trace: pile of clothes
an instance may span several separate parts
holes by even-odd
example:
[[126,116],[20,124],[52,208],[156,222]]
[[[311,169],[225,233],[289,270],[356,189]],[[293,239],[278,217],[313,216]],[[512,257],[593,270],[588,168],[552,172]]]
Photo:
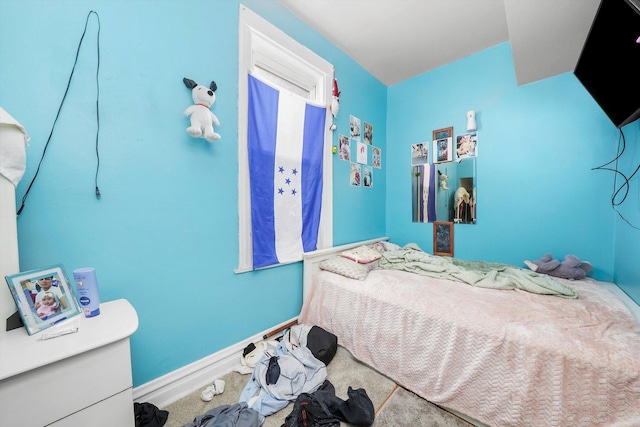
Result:
[[373,424],[375,416],[373,404],[364,389],[348,389],[348,399],[344,400],[336,396],[334,387],[327,379],[326,367],[337,353],[337,339],[335,335],[315,325],[295,325],[285,331],[280,341],[263,341],[256,344],[251,344],[244,349],[241,361],[246,374],[251,372],[251,376],[242,391],[238,403],[233,405],[221,405],[197,417],[183,427],[210,427],[221,426],[254,427],[261,426],[266,417],[283,409],[293,400],[293,409],[286,419],[282,427],[335,427],[339,427],[341,420],[356,426],[368,427]]

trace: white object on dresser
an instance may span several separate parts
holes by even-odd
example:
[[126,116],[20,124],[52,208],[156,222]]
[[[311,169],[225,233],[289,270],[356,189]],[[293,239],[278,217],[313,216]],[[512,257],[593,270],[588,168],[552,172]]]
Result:
[[133,427],[135,423],[133,406],[131,361],[129,337],[138,329],[138,316],[132,305],[125,298],[100,304],[101,315],[89,318],[79,315],[51,328],[46,332],[54,332],[59,328],[78,327],[78,333],[67,334],[47,340],[40,340],[39,334],[29,336],[24,328],[0,333],[0,412],[3,426],[39,426],[74,427],[79,425]]

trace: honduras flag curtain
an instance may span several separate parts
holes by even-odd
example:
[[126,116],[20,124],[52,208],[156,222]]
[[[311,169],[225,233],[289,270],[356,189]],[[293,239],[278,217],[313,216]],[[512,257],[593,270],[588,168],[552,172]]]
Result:
[[326,108],[310,105],[304,98],[284,90],[278,90],[249,75],[248,80],[249,107],[248,116],[248,151],[252,224],[253,269],[300,260],[304,252],[316,250],[321,209],[323,175],[323,155]]

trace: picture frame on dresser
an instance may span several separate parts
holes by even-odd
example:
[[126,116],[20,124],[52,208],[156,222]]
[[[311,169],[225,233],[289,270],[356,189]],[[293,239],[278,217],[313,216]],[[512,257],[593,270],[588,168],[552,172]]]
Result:
[[67,278],[62,263],[51,266],[27,271],[5,277],[22,321],[29,335],[33,335],[46,329],[62,321],[78,315],[82,312],[73,288]]

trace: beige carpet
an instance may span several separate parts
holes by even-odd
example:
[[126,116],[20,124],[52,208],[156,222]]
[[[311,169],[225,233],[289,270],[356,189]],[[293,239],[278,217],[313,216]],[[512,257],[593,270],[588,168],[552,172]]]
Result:
[[[471,424],[406,390],[398,386],[390,379],[356,360],[345,348],[339,347],[335,357],[327,367],[327,379],[334,385],[337,397],[348,399],[347,392],[349,385],[354,389],[364,388],[376,409],[375,427],[407,426],[436,427],[469,427]],[[232,372],[220,378],[226,382],[224,393],[215,396],[211,402],[203,402],[200,397],[201,389],[164,408],[170,413],[165,427],[181,427],[190,422],[196,417],[220,405],[237,403],[240,395],[251,375],[243,375],[236,372]],[[294,406],[292,401],[288,406],[273,415],[267,417],[262,427],[280,427]]]

